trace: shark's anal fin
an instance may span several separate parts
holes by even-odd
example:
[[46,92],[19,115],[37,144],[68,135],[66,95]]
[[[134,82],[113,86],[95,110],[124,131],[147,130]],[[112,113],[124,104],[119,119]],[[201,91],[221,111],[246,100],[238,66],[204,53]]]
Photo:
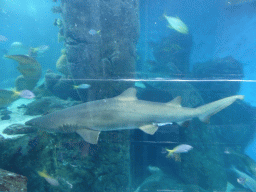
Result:
[[75,131],[87,142],[91,144],[97,144],[98,142],[98,136],[99,138],[100,131],[98,131],[87,129],[82,129]]
[[157,125],[153,125],[152,124],[148,125],[144,125],[138,128],[148,134],[152,135],[158,130],[158,126]]

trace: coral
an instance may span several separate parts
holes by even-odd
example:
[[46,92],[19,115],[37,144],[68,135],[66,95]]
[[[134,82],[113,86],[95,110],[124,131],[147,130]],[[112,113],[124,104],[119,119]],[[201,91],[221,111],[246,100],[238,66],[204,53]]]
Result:
[[58,36],[58,43],[63,42],[65,40],[65,36],[63,36],[59,31]]
[[25,78],[25,77],[21,75],[22,76],[18,76],[15,81],[15,86],[17,91],[26,90],[33,90],[36,85],[37,85],[38,79],[36,78],[37,79],[31,78]]
[[71,98],[76,100],[80,100],[80,98],[77,92],[73,87],[74,84],[72,80],[68,78],[64,78],[64,77],[58,74],[53,73],[49,72],[51,73],[46,73],[45,78],[45,88],[50,91],[54,95],[63,99]]
[[[70,134],[59,134],[57,135],[39,130],[37,134],[33,133],[11,139],[5,139],[4,144],[0,142],[0,166],[17,173],[22,173],[29,179],[29,187],[31,191],[36,191],[40,192],[49,191],[63,191],[67,192],[72,191],[84,191],[85,188],[88,191],[107,191],[115,192],[126,191],[126,187],[129,182],[129,158],[129,131],[116,132],[113,134],[104,133],[101,140],[97,146],[91,145],[90,148],[90,152],[85,155],[84,150],[85,143],[80,136],[74,133]],[[57,179],[60,184],[57,189],[44,182],[44,179],[34,172],[44,170],[45,169],[48,173],[48,174]]]
[[160,42],[151,42],[150,44],[153,49],[153,54],[156,60],[155,66],[152,66],[161,70],[158,72],[164,73],[169,72],[169,76],[176,75],[175,72],[179,72],[178,73],[186,76],[189,71],[189,64],[190,66],[189,60],[190,54],[192,47],[193,42],[192,40],[192,36],[190,35],[184,35],[179,33],[175,33],[167,37],[161,39]]
[[[193,67],[193,77],[199,79],[203,79],[214,80],[218,79],[241,80],[244,76],[243,68],[243,64],[238,61],[230,56],[228,57],[222,58],[208,61],[203,63],[196,63]],[[211,81],[205,82],[207,81],[200,81],[202,82],[195,83],[195,87],[201,91],[202,96],[206,102],[210,102],[222,98],[237,94],[240,88],[241,81]]]
[[66,49],[62,49],[62,54],[59,58],[56,63],[56,69],[60,72],[66,76],[71,75],[68,64],[66,52]]
[[25,89],[32,90],[36,85],[41,76],[42,70],[41,65],[33,58],[29,56],[25,55],[6,55],[5,57],[16,61],[20,64],[17,67],[17,68],[22,75],[17,78],[15,83],[16,85],[16,90],[23,90]]
[[26,192],[27,190],[27,178],[24,176],[1,169],[0,170],[0,178],[1,182],[0,187],[0,191],[21,191]]
[[55,19],[53,25],[59,27],[59,28],[63,27],[63,25],[62,20],[58,18],[59,19]]
[[51,10],[53,13],[62,13],[62,10],[60,6],[53,6]]

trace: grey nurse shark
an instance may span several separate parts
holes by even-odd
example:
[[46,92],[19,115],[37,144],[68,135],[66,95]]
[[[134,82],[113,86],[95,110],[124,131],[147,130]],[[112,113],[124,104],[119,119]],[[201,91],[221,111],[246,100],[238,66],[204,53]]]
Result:
[[33,126],[37,128],[53,131],[59,131],[68,133],[71,132],[76,132],[87,142],[91,144],[97,144],[99,135],[101,131],[106,131],[130,129],[134,129],[138,128],[147,133],[152,135],[157,131],[158,126],[174,122],[181,124],[185,121],[190,120],[193,118],[198,117],[203,122],[208,122],[210,117],[230,105],[238,99],[242,100],[245,97],[241,95],[232,96],[195,108],[189,108],[181,107],[181,97],[177,97],[168,103],[148,102],[150,101],[138,100],[136,97],[136,88],[129,88],[120,95],[112,98],[88,102],[74,106],[40,117],[35,118],[25,123],[27,125]]

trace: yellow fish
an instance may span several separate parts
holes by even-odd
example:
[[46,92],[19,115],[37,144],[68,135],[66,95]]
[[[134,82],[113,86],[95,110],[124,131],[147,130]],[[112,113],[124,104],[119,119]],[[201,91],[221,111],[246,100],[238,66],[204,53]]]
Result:
[[180,20],[180,19],[181,18],[168,16],[164,14],[164,16],[168,23],[169,24],[168,27],[177,31],[183,34],[187,34],[189,33],[188,28],[185,23]]
[[167,157],[172,157],[174,153],[186,153],[190,150],[194,148],[193,147],[189,145],[185,144],[182,144],[177,146],[171,150],[166,148],[166,150],[168,153]]
[[50,185],[55,186],[59,186],[59,182],[48,174],[45,169],[44,171],[40,172],[42,171],[38,171],[38,175],[44,178]]
[[14,92],[10,90],[2,90],[1,88],[0,93],[0,107],[6,107],[13,102],[19,98],[19,95],[14,94]]

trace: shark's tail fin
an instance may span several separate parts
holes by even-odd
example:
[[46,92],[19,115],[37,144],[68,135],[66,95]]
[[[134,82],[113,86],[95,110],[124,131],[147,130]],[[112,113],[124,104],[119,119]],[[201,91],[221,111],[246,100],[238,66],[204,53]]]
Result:
[[219,100],[196,108],[198,115],[199,118],[202,122],[209,123],[210,117],[215,114],[222,110],[223,109],[227,107],[237,100],[239,99],[241,100],[245,97],[242,95],[236,95],[234,96],[233,96],[222,99]]

